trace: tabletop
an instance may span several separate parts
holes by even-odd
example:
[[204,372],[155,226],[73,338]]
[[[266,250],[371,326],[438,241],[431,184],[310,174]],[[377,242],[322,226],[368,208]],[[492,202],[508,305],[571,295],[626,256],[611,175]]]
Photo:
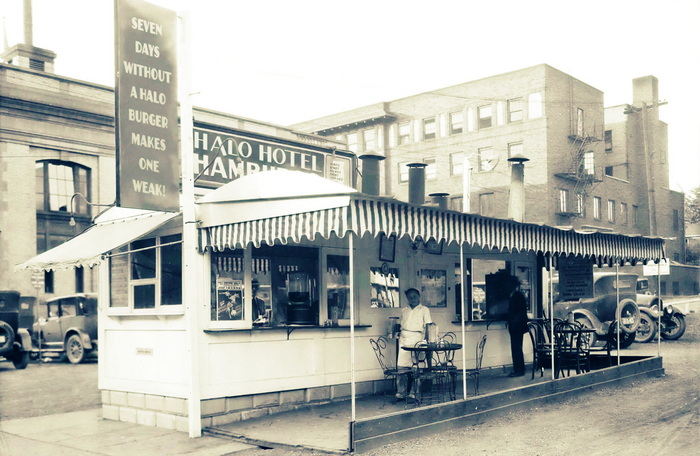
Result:
[[555,328],[554,332],[557,333],[569,334],[576,333],[580,333],[584,334],[597,332],[595,331],[597,330],[590,328],[567,328],[557,329]]
[[404,350],[411,351],[445,351],[461,349],[463,344],[453,343],[433,343],[431,344],[421,345],[409,347],[405,346],[400,347]]

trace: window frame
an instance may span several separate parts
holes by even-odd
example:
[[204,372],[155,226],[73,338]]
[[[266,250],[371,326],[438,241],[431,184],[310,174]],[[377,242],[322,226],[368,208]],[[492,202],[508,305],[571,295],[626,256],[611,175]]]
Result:
[[629,217],[629,211],[628,204],[625,202],[620,202],[620,223],[625,226],[628,225]]
[[[518,97],[507,100],[508,123],[520,122],[524,120],[524,102],[523,97]],[[511,107],[515,103],[520,103],[520,109],[515,110]],[[517,114],[515,113],[519,113],[520,117],[516,119],[513,119],[513,114]]]
[[[369,128],[371,129],[366,129],[362,131],[362,135],[363,147],[364,152],[376,152],[378,148],[378,137],[377,132],[375,128]],[[374,144],[371,148],[367,145],[372,143]],[[368,135],[372,137],[368,141]]]
[[609,153],[613,152],[613,131],[611,130],[605,130],[604,133],[604,148],[605,152]]
[[593,199],[593,218],[596,220],[601,220],[602,198],[600,197],[594,196]]
[[429,181],[437,180],[438,176],[437,161],[435,157],[425,157],[422,162],[426,164],[425,171],[425,175],[426,181],[431,180]]
[[[357,132],[346,133],[346,144],[349,152],[358,153],[359,151],[359,136]],[[354,138],[354,142],[350,143],[350,139],[352,137]]]
[[[493,127],[493,104],[485,104],[477,107],[477,124],[478,130],[480,130]],[[489,113],[488,117],[482,117],[482,110],[486,110],[484,109],[488,109]],[[486,125],[486,121],[488,121],[488,125]]]
[[585,127],[584,120],[584,112],[583,108],[577,107],[576,110],[576,134],[579,138],[584,136]]
[[[448,114],[449,120],[449,127],[450,135],[459,134],[465,131],[464,119],[465,120],[463,111],[455,111]],[[456,128],[456,123],[454,120],[454,116],[459,115],[461,118],[458,123],[460,125]]]
[[[397,126],[397,144],[400,145],[409,144],[411,141],[411,124],[410,120],[405,122],[399,122]],[[408,130],[404,136],[401,130],[403,126]]]
[[482,161],[482,155],[484,151],[494,152],[495,150],[493,146],[484,146],[486,147],[481,147],[477,149],[477,172],[491,172],[495,170],[500,160],[499,159],[498,154],[496,154],[495,161],[494,165],[489,169],[484,169]]
[[[56,210],[51,210],[50,200],[51,196],[49,178],[49,166],[63,166],[71,169],[73,181],[73,194],[84,192],[76,191],[76,183],[79,182],[79,174],[80,170],[86,171],[85,194],[82,195],[90,202],[92,195],[91,183],[92,185],[92,172],[91,168],[79,163],[69,161],[53,159],[35,160],[35,165],[42,164],[42,189],[35,188],[35,195],[42,193],[43,197],[42,209],[37,208],[36,212],[51,214],[71,214],[71,211],[75,217],[90,219],[91,215],[91,206],[87,204],[82,200],[75,200],[75,207],[72,212],[69,199],[66,211]],[[78,210],[83,207],[86,209],[83,213]],[[35,207],[38,198],[35,196]],[[35,183],[36,181],[36,170],[35,172]],[[38,167],[39,166],[35,166],[35,171]]]
[[568,208],[569,190],[567,189],[560,188],[559,191],[559,208],[561,213],[565,213],[568,212]]
[[[464,164],[465,152],[454,152],[450,154],[450,176],[464,176]],[[461,172],[456,172],[455,169],[457,166],[461,167]],[[459,163],[455,160],[458,158]]]
[[522,141],[515,141],[517,142],[508,143],[507,147],[508,151],[508,158],[510,158],[513,156],[512,152],[513,148],[520,148],[520,152],[523,156],[524,154],[524,146]]
[[[422,136],[423,140],[431,140],[437,138],[437,130],[438,126],[437,124],[437,120],[435,116],[422,119]],[[433,133],[428,133],[426,128],[428,124],[432,124],[434,129]]]
[[608,222],[611,223],[616,223],[616,201],[611,199],[608,199],[607,204],[607,214]]
[[[409,181],[409,174],[408,167],[407,165],[411,162],[399,162],[398,164],[397,162],[398,172],[398,176],[397,174],[399,184],[406,183]],[[403,171],[405,167],[405,174]]]

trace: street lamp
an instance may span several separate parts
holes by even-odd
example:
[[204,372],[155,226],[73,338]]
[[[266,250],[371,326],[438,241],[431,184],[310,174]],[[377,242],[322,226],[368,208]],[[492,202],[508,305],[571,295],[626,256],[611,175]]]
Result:
[[88,200],[83,194],[79,193],[75,193],[71,196],[70,203],[70,211],[71,217],[70,215],[69,225],[73,227],[76,226],[76,222],[74,216],[73,203],[76,196],[80,197],[84,200],[87,205],[91,206],[106,207],[110,207],[115,205],[116,203],[103,204],[93,203]]

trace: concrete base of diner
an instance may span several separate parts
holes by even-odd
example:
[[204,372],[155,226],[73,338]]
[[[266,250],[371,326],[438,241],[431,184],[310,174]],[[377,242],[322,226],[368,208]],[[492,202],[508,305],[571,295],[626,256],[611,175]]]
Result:
[[348,430],[350,418],[350,405],[348,401],[318,405],[226,425],[204,428],[206,434],[227,437],[262,446],[289,448],[306,448],[329,453],[363,452],[379,446],[452,428],[479,424],[498,414],[520,407],[530,407],[534,404],[557,401],[569,396],[584,393],[598,386],[663,375],[664,371],[661,356],[621,356],[621,366],[606,367],[607,363],[601,358],[594,360],[593,370],[589,373],[551,380],[551,373],[548,369],[541,378],[537,372],[533,380],[529,371],[524,377],[508,378],[504,369],[492,369],[483,371],[479,396],[474,396],[471,381],[468,387],[468,399],[417,407],[380,396],[371,396],[357,399],[357,420]]

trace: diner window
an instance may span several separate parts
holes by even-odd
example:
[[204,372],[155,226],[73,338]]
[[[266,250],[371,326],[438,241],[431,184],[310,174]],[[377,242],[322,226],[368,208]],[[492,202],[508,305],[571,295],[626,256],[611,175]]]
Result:
[[567,189],[560,189],[559,192],[559,208],[561,213],[566,213],[568,210],[568,195],[569,193]]
[[600,220],[601,216],[601,202],[602,202],[600,197],[594,197],[593,200],[593,218],[597,220]]
[[376,134],[376,129],[363,130],[364,151],[369,152],[376,151],[377,147]]
[[523,120],[523,98],[514,98],[516,99],[511,99],[507,101],[508,107],[508,122],[515,122]]
[[326,260],[326,276],[327,298],[327,319],[335,323],[339,320],[345,320],[350,318],[349,297],[350,292],[349,283],[349,260],[348,256],[340,255],[327,255]]
[[623,225],[627,225],[628,223],[628,207],[627,203],[621,202],[620,205],[620,216],[621,224]]
[[410,142],[411,130],[411,122],[403,122],[398,124],[398,144],[401,145],[406,144]]
[[469,312],[470,319],[474,321],[491,320],[505,320],[508,308],[508,280],[510,276],[510,262],[501,260],[483,259],[471,259],[471,279],[472,285]]
[[488,128],[492,126],[492,105],[484,105],[477,108],[478,114],[478,129]]
[[434,139],[436,136],[436,127],[437,129],[436,118],[432,117],[423,120],[423,137],[425,140]]
[[510,158],[516,155],[523,155],[523,144],[522,142],[518,142],[516,143],[509,143],[508,146],[508,157]]
[[134,309],[153,309],[161,306],[182,304],[182,282],[181,235],[176,235],[136,240],[130,244],[129,265],[129,302]]
[[409,177],[409,173],[408,162],[398,163],[399,178],[399,182],[402,183],[408,182]]
[[539,92],[533,93],[528,96],[528,118],[531,119],[542,117],[543,113],[543,103],[542,94]]
[[498,163],[499,159],[497,152],[491,147],[484,147],[478,149],[478,171],[482,172],[486,172],[491,171],[495,168]]
[[608,200],[607,210],[608,220],[609,222],[614,223],[615,223],[615,210],[616,202],[613,200]]
[[358,152],[358,137],[357,133],[350,133],[346,135],[347,146],[349,151],[356,153]]
[[450,154],[450,174],[453,176],[463,175],[464,161],[465,154],[462,152],[458,152]]
[[581,108],[577,108],[576,115],[576,134],[579,138],[584,136],[584,110]]
[[461,111],[455,112],[449,114],[450,126],[450,134],[455,134],[462,133],[464,129],[464,113]]
[[479,196],[479,215],[490,217],[494,215],[494,192],[489,192],[487,193],[481,193]]
[[370,287],[370,308],[399,308],[401,304],[400,281],[399,268],[389,268],[384,270],[380,267],[370,267],[369,275]]
[[604,133],[605,152],[612,152],[613,150],[613,143],[612,141],[613,137],[612,130],[606,130]]
[[639,224],[639,206],[635,205],[633,205],[632,208],[632,217],[634,226],[638,226]]
[[426,164],[425,172],[426,180],[433,180],[437,179],[437,166],[436,159],[432,158],[427,158],[422,161]]

